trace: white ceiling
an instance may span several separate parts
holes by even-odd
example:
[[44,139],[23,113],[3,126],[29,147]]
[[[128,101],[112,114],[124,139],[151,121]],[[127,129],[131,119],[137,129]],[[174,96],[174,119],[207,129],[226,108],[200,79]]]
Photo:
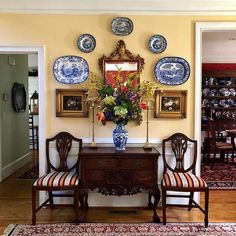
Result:
[[202,57],[203,62],[214,63],[236,63],[236,30],[231,30],[233,31],[227,31],[207,32],[203,32],[202,37],[202,53],[203,59]]
[[236,0],[117,0],[119,1],[111,0],[0,0],[0,12],[30,12],[69,13],[86,13],[90,12],[95,13],[102,13],[106,12],[110,13],[114,12],[125,13],[129,12],[135,14],[155,14],[159,13],[168,14],[197,14],[200,12],[204,14],[225,14],[236,15]]

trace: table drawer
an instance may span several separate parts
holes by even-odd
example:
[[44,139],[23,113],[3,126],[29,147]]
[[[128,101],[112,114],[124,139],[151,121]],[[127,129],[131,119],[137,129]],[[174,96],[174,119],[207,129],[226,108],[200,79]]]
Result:
[[105,180],[105,174],[103,170],[87,170],[84,174],[84,179],[81,181],[86,182],[101,182]]
[[116,168],[118,166],[118,162],[117,159],[104,159],[100,158],[102,159],[96,158],[97,159],[90,158],[92,159],[83,160],[83,163],[84,169],[101,169],[112,168]]
[[107,183],[110,184],[122,184],[126,185],[127,184],[131,184],[132,180],[132,172],[128,170],[122,170],[119,169],[115,170],[107,170]]
[[136,182],[145,182],[154,183],[156,181],[155,178],[155,174],[154,176],[153,171],[144,170],[141,170],[133,172],[133,181]]
[[120,168],[135,169],[152,169],[154,164],[154,163],[153,159],[121,159],[120,162]]

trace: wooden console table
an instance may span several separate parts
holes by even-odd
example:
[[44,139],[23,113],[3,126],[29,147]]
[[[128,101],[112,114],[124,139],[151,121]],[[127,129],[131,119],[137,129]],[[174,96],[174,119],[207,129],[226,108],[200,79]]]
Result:
[[[88,192],[89,189],[92,190],[98,189],[99,192],[105,195],[115,195],[119,196],[124,195],[130,195],[138,193],[142,190],[148,191],[149,197],[148,207],[153,210],[153,222],[159,223],[160,219],[156,212],[156,209],[160,199],[160,191],[157,182],[158,158],[160,154],[156,149],[146,150],[140,147],[127,147],[125,151],[116,151],[114,147],[100,147],[93,149],[86,147],[80,152],[81,176],[81,192]],[[88,208],[87,198],[81,195],[83,210]],[[151,198],[155,199],[152,204]]]

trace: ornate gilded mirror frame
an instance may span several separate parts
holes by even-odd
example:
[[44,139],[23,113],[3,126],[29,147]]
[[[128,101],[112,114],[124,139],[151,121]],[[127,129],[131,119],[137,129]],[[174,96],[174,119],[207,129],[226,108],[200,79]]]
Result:
[[[136,73],[140,74],[144,66],[144,59],[138,55],[134,56],[126,47],[125,43],[123,40],[119,40],[117,44],[116,49],[112,52],[110,56],[108,57],[104,55],[99,59],[99,66],[101,71],[102,71],[105,82],[106,83],[112,83],[112,79],[118,72],[119,69],[123,75],[124,74],[125,75],[131,73]],[[137,82],[138,84],[139,82],[139,78]]]

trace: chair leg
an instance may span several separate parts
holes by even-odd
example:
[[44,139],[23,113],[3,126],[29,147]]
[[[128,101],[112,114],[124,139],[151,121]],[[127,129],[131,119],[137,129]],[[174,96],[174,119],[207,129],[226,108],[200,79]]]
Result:
[[52,191],[50,191],[52,190],[48,191],[49,197],[50,208],[53,209],[54,209],[54,204]]
[[192,199],[193,201],[194,192],[190,192],[189,201],[188,211],[191,211],[192,207],[192,201],[193,203]]
[[162,189],[162,204],[163,218],[163,225],[166,225],[166,190]]
[[214,155],[212,161],[211,170],[213,170],[216,157],[216,152],[214,152]]
[[205,227],[208,227],[208,215],[209,201],[209,189],[207,189],[205,193],[205,216],[204,220],[205,224]]
[[80,221],[79,216],[79,189],[75,189],[74,196],[74,204],[76,216],[76,221],[75,219],[76,224],[79,224]]
[[36,223],[36,191],[37,191],[33,186],[32,191],[32,225],[35,225]]

